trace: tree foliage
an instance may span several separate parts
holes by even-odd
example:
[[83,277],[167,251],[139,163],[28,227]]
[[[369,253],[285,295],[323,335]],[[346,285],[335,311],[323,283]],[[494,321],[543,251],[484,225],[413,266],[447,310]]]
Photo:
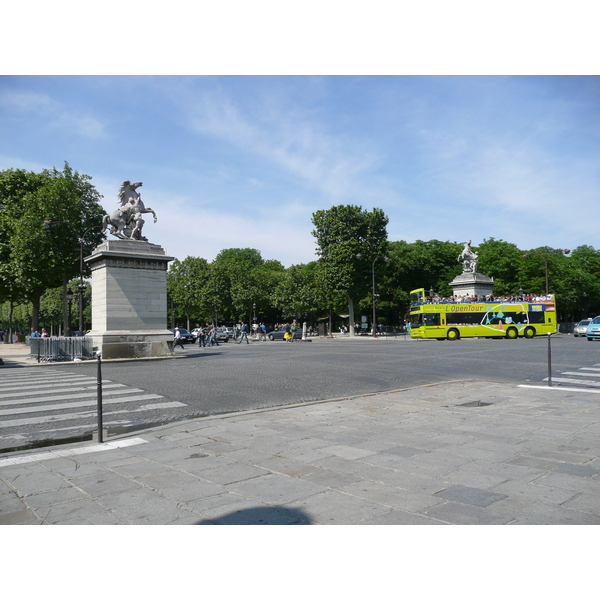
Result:
[[387,231],[388,218],[381,209],[376,208],[371,211],[363,210],[361,206],[339,205],[326,210],[321,210],[314,213],[312,219],[315,228],[312,233],[317,243],[317,254],[322,265],[321,279],[326,295],[333,299],[336,295],[343,294],[347,295],[350,326],[353,335],[354,315],[354,298],[359,298],[368,293],[372,262],[377,256],[385,256],[388,248]]
[[[62,281],[73,277],[79,273],[79,240],[87,230],[85,241],[97,246],[103,237],[99,229],[104,211],[99,202],[101,197],[90,182],[90,176],[78,174],[66,162],[62,171],[55,169],[45,170],[38,174],[21,170],[0,171],[0,294],[7,299],[25,299],[33,302],[33,326],[37,328],[37,314],[40,298],[46,289],[58,286]],[[53,226],[45,227],[44,222],[52,222]]]

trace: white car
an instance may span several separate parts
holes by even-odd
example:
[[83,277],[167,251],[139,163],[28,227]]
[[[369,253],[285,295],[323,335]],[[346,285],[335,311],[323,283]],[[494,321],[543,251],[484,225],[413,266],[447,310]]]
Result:
[[573,333],[574,337],[579,337],[577,336],[586,337],[586,332],[588,327],[591,322],[591,318],[580,321],[574,328]]

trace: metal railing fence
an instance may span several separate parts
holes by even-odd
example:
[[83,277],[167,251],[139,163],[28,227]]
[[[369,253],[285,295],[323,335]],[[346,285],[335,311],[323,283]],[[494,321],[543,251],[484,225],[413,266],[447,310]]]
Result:
[[84,360],[94,358],[93,345],[93,339],[88,337],[48,337],[44,338],[29,338],[30,350],[30,357],[35,359],[39,362],[62,361],[71,361],[77,359]]

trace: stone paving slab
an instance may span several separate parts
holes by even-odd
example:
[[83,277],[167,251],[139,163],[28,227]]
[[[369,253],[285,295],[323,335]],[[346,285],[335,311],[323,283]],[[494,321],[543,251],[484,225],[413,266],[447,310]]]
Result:
[[[352,398],[208,417],[111,438],[104,444],[85,442],[39,450],[0,454],[0,524],[207,524],[335,524],[404,525],[600,524],[600,405],[557,389],[526,389],[496,382],[462,381]],[[486,406],[463,406],[477,398],[486,398]]]

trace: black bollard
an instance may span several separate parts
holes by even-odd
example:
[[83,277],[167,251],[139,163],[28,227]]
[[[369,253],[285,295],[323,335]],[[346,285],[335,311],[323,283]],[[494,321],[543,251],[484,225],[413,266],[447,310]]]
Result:
[[103,443],[103,433],[102,410],[102,384],[101,361],[101,356],[102,355],[98,354],[97,367],[97,402],[98,424],[98,439],[99,443]]
[[548,333],[548,386],[552,388],[551,362],[551,335],[552,334]]

